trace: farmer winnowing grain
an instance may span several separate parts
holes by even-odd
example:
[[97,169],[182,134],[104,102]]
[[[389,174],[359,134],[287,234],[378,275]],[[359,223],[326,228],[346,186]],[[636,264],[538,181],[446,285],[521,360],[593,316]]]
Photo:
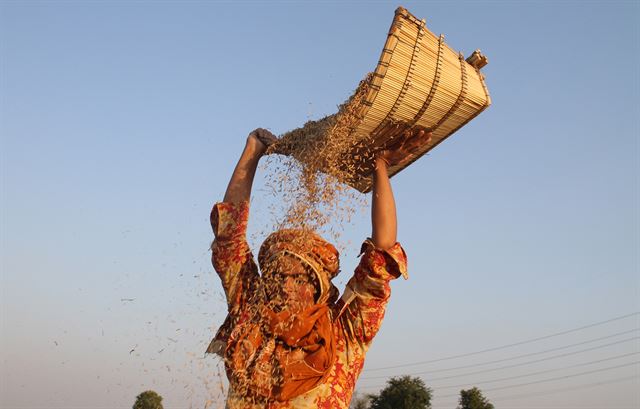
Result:
[[322,408],[331,409],[348,408],[356,381],[362,369],[367,349],[380,327],[390,293],[389,282],[402,275],[407,279],[407,262],[404,250],[396,240],[396,208],[386,168],[409,154],[429,135],[422,132],[406,136],[396,147],[379,152],[375,157],[372,199],[372,237],[364,241],[361,250],[361,259],[341,298],[337,289],[331,281],[339,272],[339,256],[335,247],[312,231],[288,229],[274,232],[262,243],[258,256],[261,275],[246,241],[250,194],[257,165],[269,145],[277,141],[276,137],[265,129],[257,129],[249,134],[245,147],[233,173],[222,202],[214,204],[211,214],[211,223],[215,237],[212,247],[212,263],[221,279],[226,294],[229,315],[206,351],[223,356],[230,384],[227,402],[228,409],[287,409]]

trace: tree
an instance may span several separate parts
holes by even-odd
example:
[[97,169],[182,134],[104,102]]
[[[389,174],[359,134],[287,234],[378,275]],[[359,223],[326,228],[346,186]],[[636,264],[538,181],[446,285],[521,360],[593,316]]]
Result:
[[368,394],[361,395],[356,391],[353,395],[349,408],[352,409],[368,409],[371,407],[369,406],[371,399],[372,395]]
[[403,376],[401,377],[392,377],[387,382],[387,386],[381,391],[379,395],[372,395],[370,409],[431,409],[431,389],[426,387],[423,381],[418,377]]
[[163,409],[162,401],[162,397],[154,391],[149,390],[141,393],[137,396],[136,401],[133,406],[133,409]]
[[460,390],[460,397],[458,409],[494,409],[494,405],[489,402],[483,395],[480,390],[476,387],[468,390]]

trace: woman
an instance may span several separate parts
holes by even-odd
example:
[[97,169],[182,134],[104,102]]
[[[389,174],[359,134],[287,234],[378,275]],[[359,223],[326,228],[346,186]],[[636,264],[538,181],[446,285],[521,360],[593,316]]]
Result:
[[389,282],[402,274],[407,279],[407,262],[405,252],[396,240],[397,228],[395,204],[387,169],[411,152],[431,135],[422,131],[405,137],[395,148],[379,152],[375,159],[372,199],[372,236],[363,242],[359,263],[342,296],[330,281],[339,273],[339,256],[336,248],[314,232],[290,229],[273,232],[261,246],[258,257],[261,276],[246,240],[250,194],[258,162],[269,146],[278,140],[269,131],[259,128],[250,133],[227,188],[223,201],[215,204],[211,213],[211,223],[215,237],[212,247],[212,264],[222,280],[230,313],[206,351],[223,356],[230,385],[226,408],[239,409],[348,408],[356,381],[362,369],[367,349],[380,327],[390,294]]

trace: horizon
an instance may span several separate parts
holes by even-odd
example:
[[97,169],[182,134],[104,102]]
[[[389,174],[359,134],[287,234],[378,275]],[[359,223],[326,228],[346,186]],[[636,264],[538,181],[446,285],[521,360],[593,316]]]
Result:
[[[377,62],[398,2],[160,2],[4,1],[0,3],[0,352],[0,408],[130,408],[139,393],[152,389],[163,397],[164,408],[224,407],[222,395],[227,383],[220,360],[203,353],[227,313],[221,285],[211,265],[209,211],[221,198],[249,131],[261,126],[278,135],[335,112]],[[398,237],[408,256],[409,280],[395,279],[384,322],[371,346],[355,392],[378,392],[391,376],[418,375],[434,392],[432,409],[456,408],[458,390],[477,386],[498,409],[640,408],[640,192],[640,3],[634,1],[406,2],[401,4],[465,57],[478,48],[490,59],[483,71],[493,104],[441,144],[391,179],[398,211]],[[273,166],[263,160],[253,187],[248,237],[254,255],[275,221],[271,208],[276,202],[265,185]],[[349,224],[339,226],[342,272],[334,281],[341,292],[355,267],[361,242],[371,234],[368,208],[359,209]]]

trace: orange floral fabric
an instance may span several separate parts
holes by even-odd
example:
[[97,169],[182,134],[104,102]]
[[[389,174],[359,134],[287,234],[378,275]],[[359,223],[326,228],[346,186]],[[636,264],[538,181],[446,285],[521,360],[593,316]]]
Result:
[[[231,382],[227,399],[227,409],[348,409],[355,384],[364,364],[365,355],[382,322],[390,293],[390,281],[402,275],[407,279],[407,260],[405,252],[399,243],[384,251],[375,247],[368,238],[362,245],[360,261],[341,298],[330,306],[336,356],[332,367],[322,383],[309,391],[284,402],[274,401],[258,401],[242,394]],[[249,316],[248,307],[261,277],[246,239],[246,231],[249,213],[249,202],[236,203],[216,202],[211,213],[211,223],[215,237],[212,247],[212,263],[222,282],[228,305],[230,328]]]

